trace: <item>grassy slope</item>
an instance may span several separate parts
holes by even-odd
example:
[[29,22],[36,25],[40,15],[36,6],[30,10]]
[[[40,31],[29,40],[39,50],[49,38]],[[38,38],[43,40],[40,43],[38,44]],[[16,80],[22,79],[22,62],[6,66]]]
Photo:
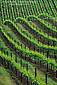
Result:
[[0,67],[0,85],[16,85],[14,81],[13,83],[13,79],[11,79],[10,74],[7,72],[8,71],[1,66]]

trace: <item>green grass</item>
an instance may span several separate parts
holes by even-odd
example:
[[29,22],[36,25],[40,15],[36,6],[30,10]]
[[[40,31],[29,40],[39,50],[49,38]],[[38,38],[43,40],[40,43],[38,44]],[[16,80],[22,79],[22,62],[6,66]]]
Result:
[[15,85],[15,83],[14,83],[12,78],[11,80],[10,73],[7,72],[7,69],[6,69],[1,66],[0,67],[0,85]]

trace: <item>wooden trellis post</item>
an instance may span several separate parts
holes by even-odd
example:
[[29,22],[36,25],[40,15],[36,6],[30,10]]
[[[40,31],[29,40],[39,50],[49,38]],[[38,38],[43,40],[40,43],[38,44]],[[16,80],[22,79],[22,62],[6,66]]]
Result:
[[16,40],[13,41],[16,42]]
[[[36,67],[35,69],[35,79],[37,75],[36,71]],[[35,57],[35,65],[36,63],[36,55]]]
[[9,62],[7,60],[8,68],[9,70]]
[[15,66],[15,73],[17,77],[17,70]]
[[56,79],[57,77],[57,69],[56,71]]
[[55,42],[53,40],[53,45],[55,48]]
[[4,53],[5,55],[5,51],[4,49]]
[[48,47],[49,45],[49,39],[48,41]]
[[[49,54],[49,49],[47,52],[47,59]],[[48,71],[48,61],[47,63],[47,73]]]
[[51,65],[51,75],[52,73],[52,63]]
[[56,34],[56,39],[57,37],[57,32]]
[[47,72],[45,76],[46,78],[46,85],[47,85]]
[[19,41],[18,44],[19,46]]
[[11,61],[12,59],[12,51],[11,53]]
[[22,43],[21,45],[21,50],[22,48]]
[[38,40],[38,45],[39,43],[39,38]]
[[[15,61],[17,62],[17,54],[15,57]],[[15,47],[15,51],[16,53],[16,49]]]
[[8,50],[7,52],[7,57],[8,55]]
[[[25,61],[26,59],[26,53],[25,55]],[[26,46],[25,44],[25,48],[26,50]]]
[[35,45],[34,47],[34,53],[35,51]]
[[[22,72],[21,74],[21,84],[22,82]],[[22,65],[22,59],[21,61],[21,67]]]
[[[26,64],[27,71],[28,73],[28,64]],[[28,76],[27,78],[27,85],[28,85]]]
[[36,67],[35,69],[35,79],[37,75],[36,71]]

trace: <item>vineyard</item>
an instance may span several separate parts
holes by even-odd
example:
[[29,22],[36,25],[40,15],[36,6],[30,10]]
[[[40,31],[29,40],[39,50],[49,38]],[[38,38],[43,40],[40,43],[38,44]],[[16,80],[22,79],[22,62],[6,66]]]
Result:
[[57,0],[18,0],[0,0],[0,85],[57,85]]

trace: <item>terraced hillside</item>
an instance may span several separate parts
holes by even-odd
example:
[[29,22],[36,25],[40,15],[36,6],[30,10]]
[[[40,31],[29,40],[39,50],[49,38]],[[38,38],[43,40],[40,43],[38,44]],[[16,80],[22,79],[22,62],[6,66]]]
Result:
[[[27,1],[21,0],[2,0],[0,2],[0,64],[1,68],[0,73],[1,71],[0,75],[1,77],[1,73],[3,74],[5,78],[8,78],[6,77],[5,76],[2,72],[4,72],[4,68],[6,72],[7,71],[8,72],[4,74],[8,75],[9,79],[10,80],[12,81],[9,81],[9,85],[57,85],[57,17],[57,1],[55,0],[25,0]],[[0,84],[2,85],[8,84],[8,82],[2,83],[6,80],[0,79]]]

